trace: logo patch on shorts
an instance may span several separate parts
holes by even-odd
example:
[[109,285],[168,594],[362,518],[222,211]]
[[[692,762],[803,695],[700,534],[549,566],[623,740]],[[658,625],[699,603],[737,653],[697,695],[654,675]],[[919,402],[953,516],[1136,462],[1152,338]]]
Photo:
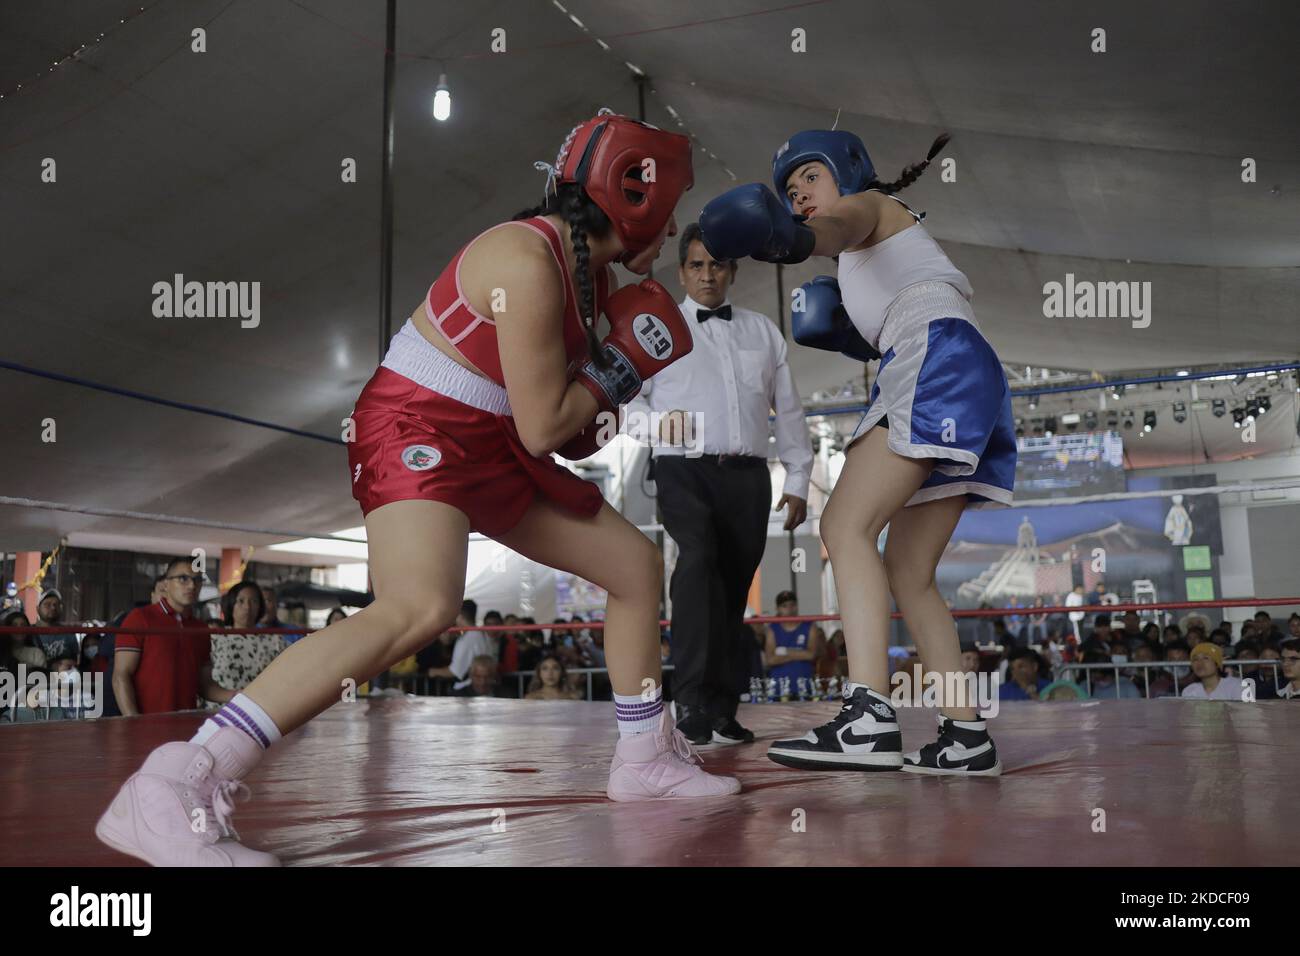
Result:
[[416,471],[428,471],[438,465],[441,459],[441,452],[436,448],[425,445],[413,445],[405,447],[401,455],[402,461],[409,470]]

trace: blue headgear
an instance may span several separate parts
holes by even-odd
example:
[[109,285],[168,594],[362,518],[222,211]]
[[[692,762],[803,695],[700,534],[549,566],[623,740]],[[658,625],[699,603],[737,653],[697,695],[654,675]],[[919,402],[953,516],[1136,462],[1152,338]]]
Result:
[[875,177],[875,171],[864,144],[858,136],[847,131],[807,130],[794,135],[777,150],[773,160],[773,178],[776,191],[790,211],[794,209],[788,197],[786,183],[791,173],[801,165],[813,160],[819,160],[827,166],[835,178],[841,195],[863,192]]

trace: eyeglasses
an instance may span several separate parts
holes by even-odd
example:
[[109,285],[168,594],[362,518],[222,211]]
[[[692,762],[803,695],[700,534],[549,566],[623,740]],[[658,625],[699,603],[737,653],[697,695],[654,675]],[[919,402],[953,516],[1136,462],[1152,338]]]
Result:
[[206,579],[204,575],[175,575],[164,578],[164,580],[173,581],[179,581],[183,583],[191,583],[197,585],[201,585]]

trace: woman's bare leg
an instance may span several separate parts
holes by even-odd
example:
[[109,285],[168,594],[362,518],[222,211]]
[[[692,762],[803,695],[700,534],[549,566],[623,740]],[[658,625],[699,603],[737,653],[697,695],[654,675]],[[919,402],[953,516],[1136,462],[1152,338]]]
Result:
[[288,647],[243,692],[269,715],[283,735],[287,734],[342,698],[345,680],[351,679],[358,686],[423,647],[454,622],[463,598],[469,526],[468,518],[458,509],[440,502],[409,500],[390,503],[371,512],[366,518],[370,570],[377,598],[369,607]]
[[887,655],[890,606],[889,581],[877,547],[878,535],[930,475],[932,459],[917,460],[898,455],[887,447],[887,429],[874,427],[848,450],[844,468],[820,520],[820,532],[831,562],[845,639],[850,681],[865,684],[878,693],[888,697],[889,680]]
[[[935,570],[966,505],[966,495],[959,495],[905,508],[892,518],[884,555],[884,563],[891,591],[917,648],[925,671],[943,676],[945,688],[950,686],[948,675],[961,674],[960,648],[954,621],[935,581]],[[971,721],[977,719],[977,708],[949,706],[955,702],[944,699],[942,713],[956,720]]]
[[566,512],[544,499],[538,499],[516,527],[496,539],[521,555],[548,566],[577,575],[608,591],[604,649],[614,693],[626,696],[642,694],[645,680],[662,683],[658,617],[663,577],[661,556],[655,544],[606,503],[593,518],[581,518]]
[[682,758],[660,697],[649,692],[662,683],[659,643],[658,611],[663,579],[661,555],[656,545],[605,503],[593,518],[576,517],[539,498],[516,527],[497,540],[528,558],[580,576],[608,591],[605,636],[606,661],[616,699],[615,714],[627,702],[618,698],[632,698],[634,706],[648,704],[649,715],[618,717],[620,737],[611,766],[607,795],[615,801],[726,796],[740,792],[738,779],[706,773],[703,767]]

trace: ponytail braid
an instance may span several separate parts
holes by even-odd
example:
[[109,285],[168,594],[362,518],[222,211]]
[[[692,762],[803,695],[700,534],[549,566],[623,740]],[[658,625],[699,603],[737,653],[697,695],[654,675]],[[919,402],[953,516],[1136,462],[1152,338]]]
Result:
[[574,276],[578,294],[577,306],[585,334],[589,357],[601,369],[609,367],[596,336],[596,314],[595,288],[590,266],[590,251],[587,239],[590,234],[605,235],[612,224],[605,213],[590,199],[578,184],[566,183],[559,186],[557,191],[548,193],[542,205],[523,210],[511,218],[515,220],[555,214],[559,215],[568,226],[576,260]]
[[877,189],[887,194],[892,195],[915,182],[924,172],[930,163],[947,144],[951,140],[947,132],[941,134],[936,138],[923,162],[905,167],[897,180],[892,183],[883,183],[874,178],[868,185],[867,189]]

